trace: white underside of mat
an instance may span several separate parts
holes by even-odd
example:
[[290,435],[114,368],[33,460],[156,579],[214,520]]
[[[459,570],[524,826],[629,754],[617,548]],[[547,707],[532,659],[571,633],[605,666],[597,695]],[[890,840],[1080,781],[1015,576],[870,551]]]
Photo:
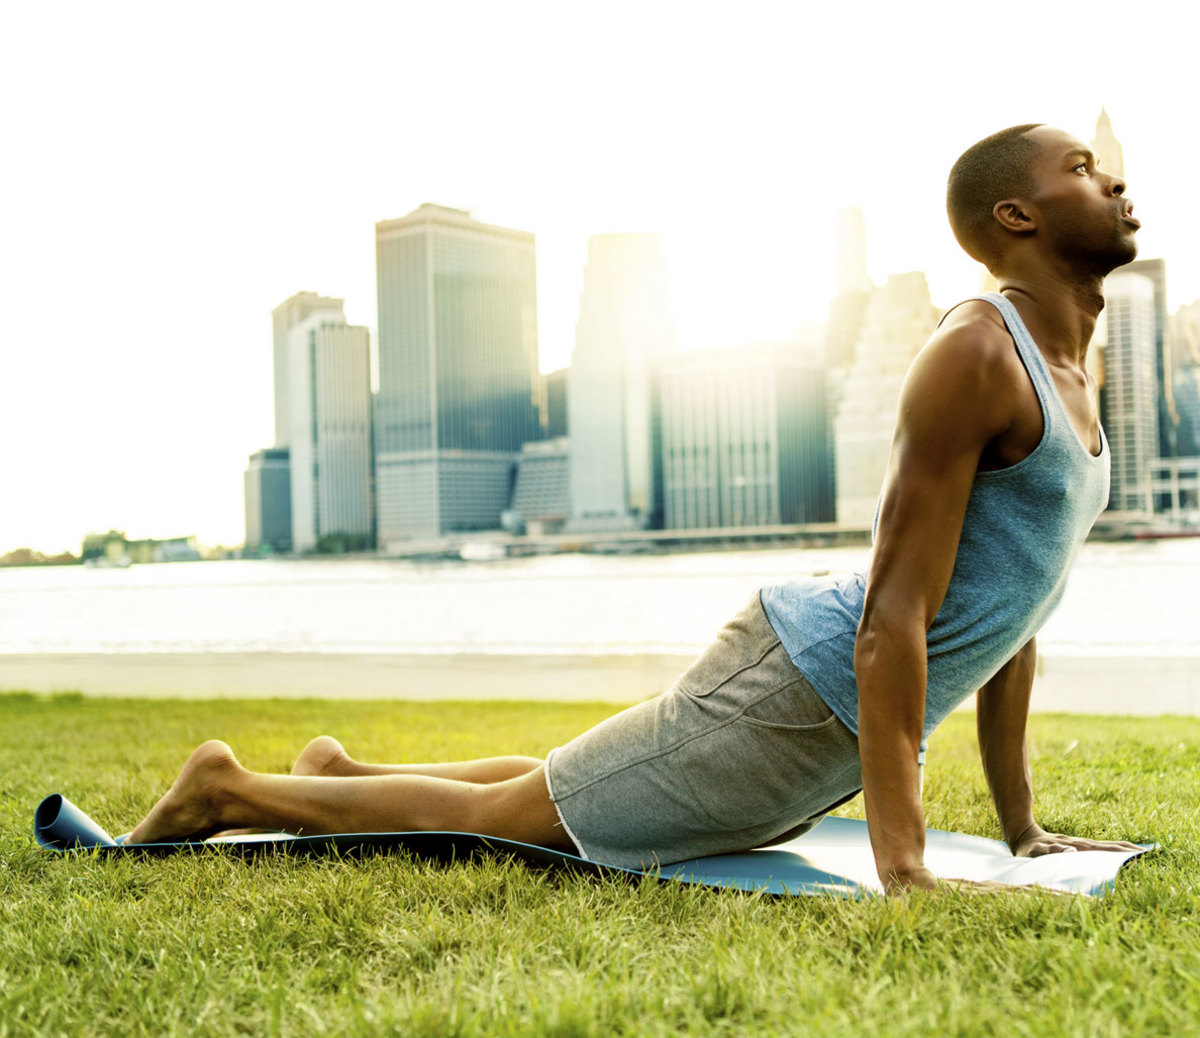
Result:
[[[830,817],[799,838],[774,847],[663,866],[662,874],[707,885],[734,886],[744,889],[767,889],[779,893],[824,892],[849,894],[881,891],[865,821]],[[1034,885],[1063,892],[1100,895],[1110,889],[1120,868],[1130,859],[1152,848],[1150,844],[1138,851],[1081,851],[1053,853],[1034,858],[1015,858],[1004,843],[967,834],[928,830],[926,836],[925,865],[940,879],[988,880],[1017,886]]]

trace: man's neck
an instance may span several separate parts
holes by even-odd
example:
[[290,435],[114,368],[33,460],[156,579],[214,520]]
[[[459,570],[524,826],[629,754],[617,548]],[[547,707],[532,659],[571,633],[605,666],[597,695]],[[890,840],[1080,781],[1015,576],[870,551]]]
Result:
[[999,277],[999,289],[1017,308],[1031,335],[1048,358],[1083,365],[1098,316],[1104,305],[1103,276],[1068,279],[1043,271],[1035,272],[1025,271]]

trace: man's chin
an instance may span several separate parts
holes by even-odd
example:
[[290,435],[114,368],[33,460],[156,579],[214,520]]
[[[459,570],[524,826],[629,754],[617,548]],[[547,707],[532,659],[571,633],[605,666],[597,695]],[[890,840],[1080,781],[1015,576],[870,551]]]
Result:
[[1134,261],[1138,253],[1138,246],[1136,241],[1131,237],[1122,241],[1120,245],[1107,257],[1104,266],[1104,276]]

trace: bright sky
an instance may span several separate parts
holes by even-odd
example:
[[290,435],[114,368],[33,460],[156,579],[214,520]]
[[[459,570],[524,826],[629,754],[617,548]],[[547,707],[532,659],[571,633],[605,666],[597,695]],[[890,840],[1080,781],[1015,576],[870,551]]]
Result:
[[541,368],[568,364],[589,234],[646,230],[662,237],[682,347],[776,339],[825,314],[833,290],[832,225],[838,207],[857,204],[865,212],[871,277],[921,268],[940,306],[976,290],[977,268],[959,254],[943,218],[944,178],[956,155],[977,139],[1014,122],[1050,121],[1090,141],[1103,104],[1124,147],[1129,193],[1143,222],[1141,256],[1167,259],[1170,308],[1200,297],[1194,50],[1200,8],[1172,3],[815,3],[549,2],[413,3],[10,3],[0,17],[0,180],[0,283],[8,299],[0,358],[0,549],[78,550],[84,532],[119,527],[133,536],[199,535],[206,544],[242,541],[242,474],[248,454],[272,442],[271,308],[300,289],[344,297],[351,322],[376,326],[373,225],[430,201],[471,210],[478,218],[535,232],[538,246]]

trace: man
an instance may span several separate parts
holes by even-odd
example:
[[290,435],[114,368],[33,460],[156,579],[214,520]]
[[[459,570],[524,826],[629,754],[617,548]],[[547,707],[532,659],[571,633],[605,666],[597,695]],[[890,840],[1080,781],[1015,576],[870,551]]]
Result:
[[[916,777],[916,747],[924,713],[925,635],[946,598],[969,500],[980,473],[1000,472],[1027,461],[1041,442],[1045,423],[1036,393],[1003,320],[991,304],[972,301],[951,312],[912,367],[902,394],[899,423],[882,497],[879,527],[854,659],[860,691],[860,736],[866,806],[877,867],[890,886],[932,886],[934,881],[922,863],[924,828]],[[1095,391],[1085,366],[1086,351],[1104,300],[1103,279],[1112,269],[1134,259],[1136,222],[1122,180],[1097,169],[1091,151],[1069,135],[1045,126],[1023,126],[996,135],[962,156],[951,174],[947,203],[953,229],[962,248],[989,268],[1041,351],[1073,430],[1090,458],[1107,454],[1098,420]],[[1024,734],[1036,654],[1033,637],[978,691],[977,722],[983,762],[1006,841],[1016,855],[1105,847],[1044,832],[1035,824]],[[1107,458],[1093,507],[1096,514],[1107,502]],[[1077,485],[1062,488],[1063,495],[1083,493]],[[1030,574],[1017,570],[1014,581],[1023,582]]]
[[924,738],[960,701],[977,690],[981,756],[1005,837],[1016,855],[1133,847],[1046,833],[1034,821],[1025,732],[1035,658],[1034,636],[1061,596],[1070,563],[1108,497],[1108,458],[1084,361],[1110,270],[1134,258],[1137,224],[1122,181],[1098,169],[1088,148],[1060,130],[1025,124],[988,137],[960,156],[950,176],[947,209],[959,243],[997,276],[1001,293],[953,309],[914,363],[905,384],[880,506],[870,572],[845,579],[794,581],[763,589],[665,695],[624,711],[540,760],[521,757],[432,765],[362,765],[326,736],[304,749],[291,776],[253,774],[242,768],[224,742],[205,742],[189,759],[173,786],[129,838],[140,843],[212,832],[230,824],[309,832],[439,829],[477,832],[573,851],[616,865],[652,864],[776,843],[801,832],[862,788],[877,871],[889,893],[938,885],[925,865],[919,765]]

